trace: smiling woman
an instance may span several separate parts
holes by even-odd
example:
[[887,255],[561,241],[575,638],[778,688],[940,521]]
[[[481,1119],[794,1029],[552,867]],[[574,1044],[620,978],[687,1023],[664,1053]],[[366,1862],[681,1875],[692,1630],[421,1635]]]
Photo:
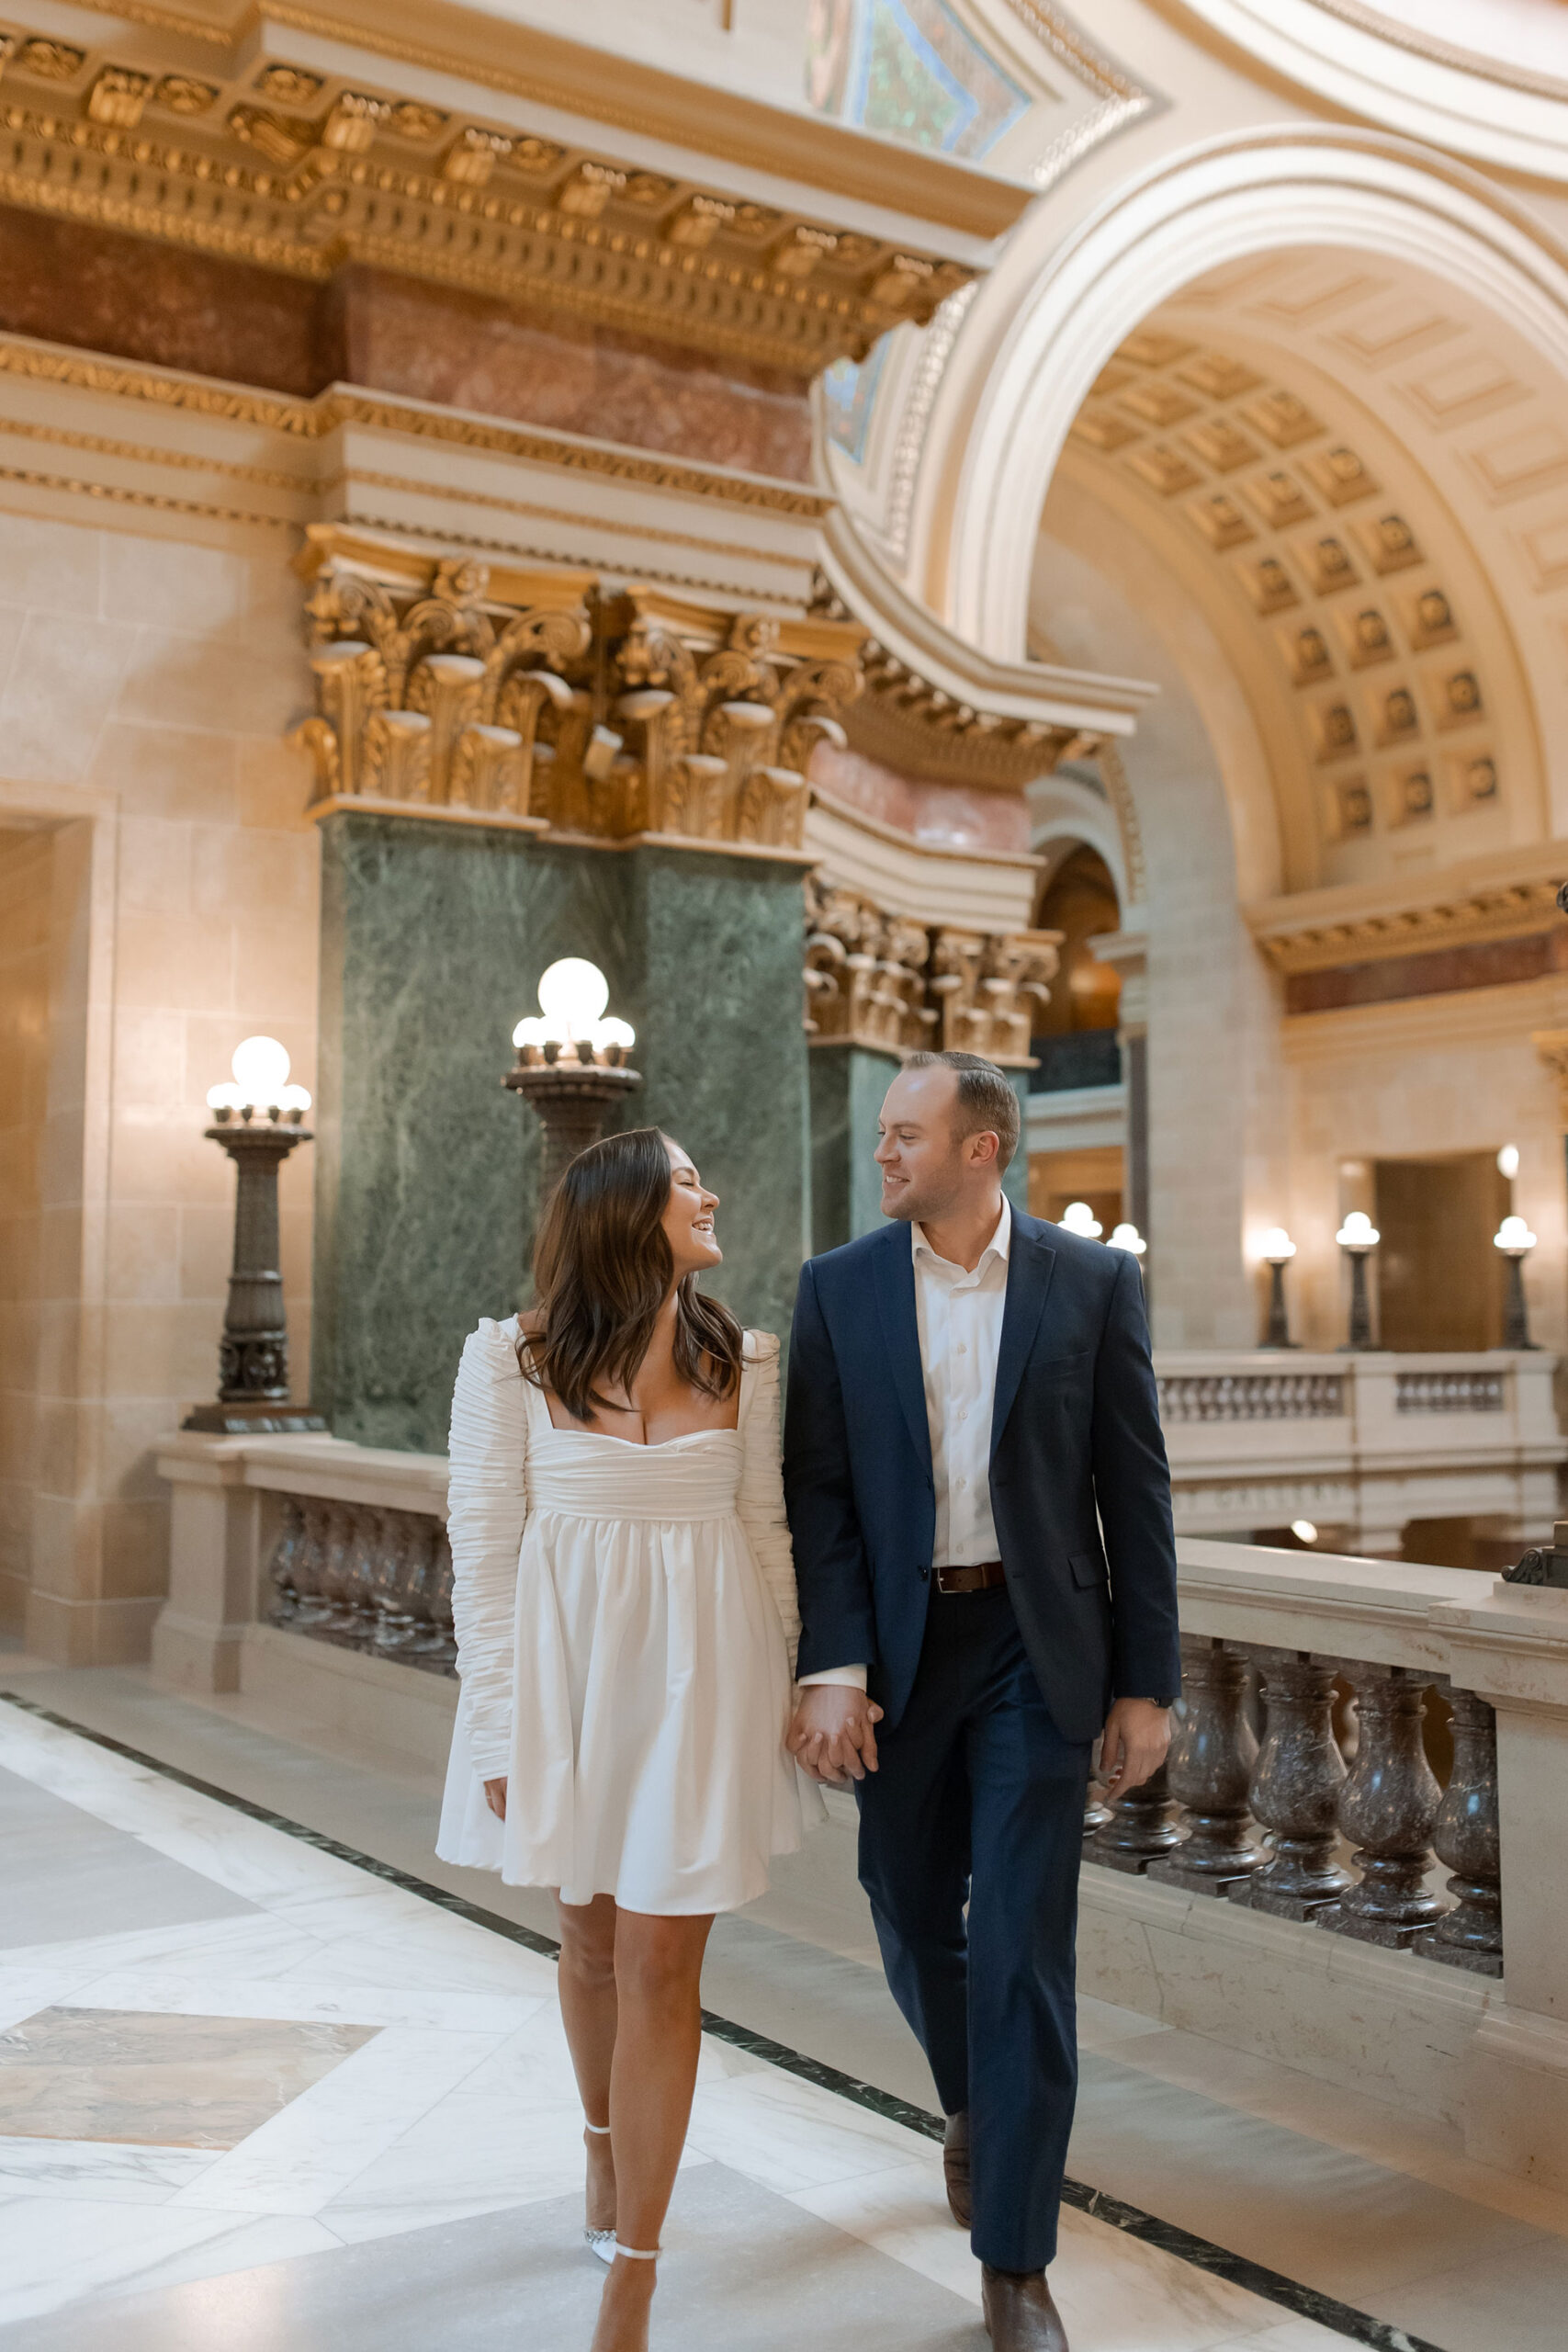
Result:
[[523,1322],[482,1323],[464,1351],[451,1417],[449,1512],[460,1695],[437,1849],[442,1859],[556,1890],[561,1939],[560,2003],[585,2115],[588,2250],[612,2265],[594,2352],[642,2352],[660,2228],[684,2141],[700,2038],[699,1970],[713,1917],[766,1892],[772,1859],[800,1845],[802,1788],[784,1746],[799,1620],[780,1473],[777,1340],[748,1331],[696,1283],[720,1259],[714,1194],[682,1148],[654,1127],[606,1137],[571,1160],[548,1201],[536,1259],[539,1307]]

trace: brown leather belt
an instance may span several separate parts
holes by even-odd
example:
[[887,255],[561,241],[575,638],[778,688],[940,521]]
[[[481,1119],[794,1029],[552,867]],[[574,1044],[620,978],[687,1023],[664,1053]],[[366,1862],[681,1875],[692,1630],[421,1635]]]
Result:
[[1005,1575],[1002,1564],[998,1560],[976,1565],[939,1567],[933,1571],[938,1590],[944,1595],[964,1595],[993,1589],[1005,1584]]

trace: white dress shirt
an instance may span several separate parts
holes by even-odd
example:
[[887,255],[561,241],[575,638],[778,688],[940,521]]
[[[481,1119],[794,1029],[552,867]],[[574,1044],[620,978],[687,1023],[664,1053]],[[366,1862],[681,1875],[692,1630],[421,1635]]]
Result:
[[[991,1424],[1010,1250],[1011,1209],[1004,1194],[995,1230],[973,1272],[939,1256],[918,1222],[910,1226],[919,1339],[935,1494],[933,1568],[984,1564],[1000,1557],[988,1490]],[[802,1684],[865,1687],[866,1667],[847,1665],[802,1678]]]

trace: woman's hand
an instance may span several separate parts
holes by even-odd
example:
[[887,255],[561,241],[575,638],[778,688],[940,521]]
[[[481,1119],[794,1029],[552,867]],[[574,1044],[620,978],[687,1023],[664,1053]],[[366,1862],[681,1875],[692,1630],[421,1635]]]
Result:
[[499,1819],[504,1821],[506,1813],[507,1778],[504,1776],[486,1781],[484,1784],[485,1800],[489,1808]]

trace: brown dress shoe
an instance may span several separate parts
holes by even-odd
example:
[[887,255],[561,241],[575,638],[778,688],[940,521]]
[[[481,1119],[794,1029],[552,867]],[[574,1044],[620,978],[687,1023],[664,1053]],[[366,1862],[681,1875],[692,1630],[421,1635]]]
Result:
[[996,2352],[1069,2352],[1066,2333],[1043,2271],[1020,2274],[1002,2271],[982,2265],[982,2296],[984,2319]]
[[966,2110],[947,2117],[943,2148],[943,2165],[948,2201],[954,2219],[965,2231],[972,2225],[972,2203],[969,2116]]

